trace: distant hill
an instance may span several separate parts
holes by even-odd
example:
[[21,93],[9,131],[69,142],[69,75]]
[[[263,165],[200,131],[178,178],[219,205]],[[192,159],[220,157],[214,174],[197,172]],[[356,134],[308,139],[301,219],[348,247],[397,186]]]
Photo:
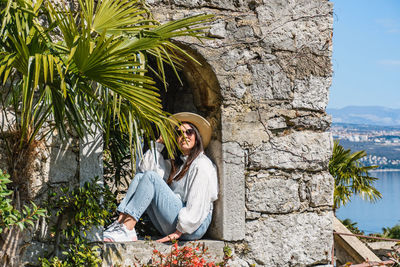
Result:
[[328,114],[332,115],[332,119],[334,123],[340,123],[363,124],[371,125],[388,126],[400,126],[400,109],[394,109],[376,106],[350,106],[339,109],[334,109],[328,108],[327,111]]

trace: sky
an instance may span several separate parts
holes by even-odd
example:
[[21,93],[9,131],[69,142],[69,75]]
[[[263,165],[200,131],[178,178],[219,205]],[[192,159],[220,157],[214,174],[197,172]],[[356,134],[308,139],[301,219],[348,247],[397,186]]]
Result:
[[400,108],[400,0],[331,0],[334,4],[333,57],[332,63],[334,72],[332,85],[330,89],[330,94],[328,108],[340,108],[351,105],[362,106],[382,106],[392,108]]

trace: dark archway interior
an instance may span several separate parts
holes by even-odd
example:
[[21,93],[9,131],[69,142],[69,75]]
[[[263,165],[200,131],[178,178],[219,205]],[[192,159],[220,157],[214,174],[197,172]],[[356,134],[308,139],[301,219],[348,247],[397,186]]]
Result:
[[[176,74],[171,66],[165,64],[164,67],[166,78],[167,87],[165,88],[163,81],[153,73],[148,74],[156,81],[156,87],[159,88],[159,92],[161,96],[162,104],[164,110],[172,114],[180,112],[193,112],[204,116],[207,114],[202,114],[196,107],[194,103],[193,94],[193,90],[186,78],[182,70],[178,70],[178,75],[180,76],[182,83],[179,80]],[[152,66],[156,65],[153,58],[150,62]]]

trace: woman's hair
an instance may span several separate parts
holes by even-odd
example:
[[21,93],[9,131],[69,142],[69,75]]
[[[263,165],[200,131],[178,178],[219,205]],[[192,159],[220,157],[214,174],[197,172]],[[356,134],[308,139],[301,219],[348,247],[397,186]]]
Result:
[[171,160],[171,171],[167,181],[167,184],[171,184],[173,180],[177,181],[183,178],[183,177],[187,172],[190,166],[196,157],[204,150],[201,136],[198,130],[192,123],[188,122],[182,122],[182,124],[188,124],[194,130],[195,136],[195,144],[191,150],[185,163],[178,175],[176,175],[176,173],[179,169],[179,168],[183,163],[182,159],[180,158],[181,152],[182,151],[178,150],[178,154],[175,158],[175,160]]

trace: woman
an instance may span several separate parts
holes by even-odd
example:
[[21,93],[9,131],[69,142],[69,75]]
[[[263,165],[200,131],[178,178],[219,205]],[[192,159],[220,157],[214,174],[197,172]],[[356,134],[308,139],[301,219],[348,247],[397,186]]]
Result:
[[188,240],[196,240],[201,238],[205,233],[211,221],[213,207],[213,203],[217,198],[218,189],[216,168],[211,161],[204,153],[204,148],[208,145],[211,135],[211,127],[208,121],[197,114],[187,112],[183,112],[170,116],[181,123],[177,130],[179,134],[177,141],[180,151],[174,160],[164,159],[161,154],[164,146],[161,136],[156,142],[154,148],[146,152],[139,164],[138,171],[130,185],[126,195],[118,208],[119,218],[104,233],[104,242],[125,242],[137,240],[135,225],[142,215],[146,211],[157,230],[166,236],[156,241],[163,242],[177,239]]

